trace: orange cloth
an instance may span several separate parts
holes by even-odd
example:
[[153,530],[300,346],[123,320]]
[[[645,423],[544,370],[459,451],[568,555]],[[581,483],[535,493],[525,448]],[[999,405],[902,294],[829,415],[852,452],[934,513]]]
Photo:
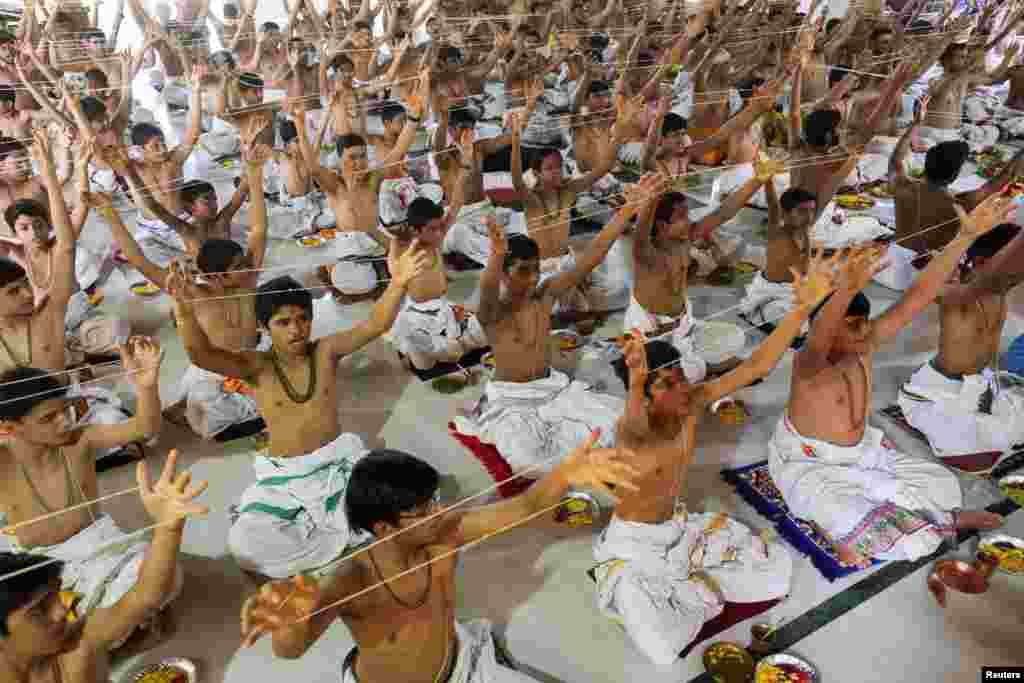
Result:
[[[718,149],[706,151],[703,155],[693,160],[697,163],[707,166],[716,166],[722,164],[726,157],[725,151]],[[708,139],[717,132],[718,128],[690,128],[686,131],[694,142],[699,142]]]

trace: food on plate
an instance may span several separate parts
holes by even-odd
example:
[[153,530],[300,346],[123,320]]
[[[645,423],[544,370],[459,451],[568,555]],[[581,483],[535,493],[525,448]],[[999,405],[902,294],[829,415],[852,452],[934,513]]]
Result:
[[154,671],[148,672],[138,679],[137,683],[188,683],[188,676],[185,672],[173,667],[165,667]]
[[731,400],[720,405],[716,411],[716,415],[722,424],[732,426],[737,426],[745,424],[750,416],[745,404],[739,400]]
[[837,196],[835,201],[842,208],[854,210],[861,210],[873,207],[875,203],[869,196],[848,194]]
[[327,240],[334,240],[337,236],[337,230],[332,228],[324,228],[319,231],[320,237]]
[[1024,475],[1019,477],[1007,478],[1000,482],[999,486],[1004,495],[1020,505],[1024,505]]
[[310,236],[298,240],[300,245],[304,247],[311,248],[315,248],[323,246],[325,244],[325,240],[323,238],[316,236]]
[[1019,574],[1024,573],[1024,542],[1016,542],[1008,539],[995,539],[990,542],[982,542],[978,548],[979,552],[989,553],[997,559],[999,568],[1010,574]]
[[131,285],[130,291],[137,296],[144,297],[148,297],[155,296],[161,293],[161,289],[154,284],[149,282],[142,282]]
[[887,183],[880,183],[868,188],[868,192],[874,197],[886,199],[892,198],[894,197],[891,186]]
[[808,672],[804,671],[793,665],[787,664],[776,664],[772,665],[765,665],[758,668],[755,683],[812,683],[814,677]]

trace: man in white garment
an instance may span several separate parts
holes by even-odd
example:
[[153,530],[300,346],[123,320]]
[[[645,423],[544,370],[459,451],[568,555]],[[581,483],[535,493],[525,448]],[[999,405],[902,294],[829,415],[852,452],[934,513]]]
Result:
[[871,403],[871,355],[883,340],[891,339],[933,302],[973,240],[1005,221],[1011,207],[1009,200],[995,196],[967,215],[960,208],[961,232],[934,260],[901,299],[876,320],[870,320],[870,303],[861,291],[881,269],[882,248],[858,249],[850,258],[855,261],[841,287],[818,313],[805,346],[795,357],[790,402],[778,425],[769,448],[770,474],[792,513],[817,525],[833,538],[840,560],[848,565],[866,566],[874,559],[914,559],[930,554],[961,528],[996,528],[1003,519],[990,513],[959,511],[963,497],[956,477],[941,464],[900,453],[867,419]]
[[624,493],[609,525],[596,543],[594,577],[598,585],[598,606],[608,615],[622,624],[638,649],[660,666],[670,667],[705,624],[722,612],[725,602],[755,602],[780,598],[789,592],[793,558],[783,546],[753,535],[745,525],[722,514],[688,514],[681,502],[690,464],[695,454],[696,424],[707,406],[770,373],[789,346],[813,308],[833,290],[835,261],[813,260],[807,276],[796,283],[797,305],[747,362],[721,378],[707,383],[688,382],[679,366],[682,359],[678,351],[666,340],[647,343],[640,331],[626,344],[624,359],[615,363],[617,373],[628,389],[626,410],[617,427],[617,444],[636,453],[630,463],[639,470],[638,490]]
[[527,683],[534,680],[498,663],[490,624],[486,619],[462,623],[455,618],[453,597],[456,593],[457,549],[498,533],[553,508],[570,488],[594,488],[607,494],[634,489],[628,452],[594,449],[598,434],[594,434],[562,458],[561,464],[523,494],[497,504],[460,512],[444,512],[438,487],[440,475],[433,467],[409,454],[391,450],[372,451],[355,466],[344,501],[353,525],[382,540],[354,555],[318,584],[305,577],[269,584],[245,603],[242,614],[242,633],[246,647],[267,633],[272,636],[274,655],[294,660],[304,655],[334,622],[341,619],[350,630],[356,643],[343,662],[341,682],[388,681],[407,683]]
[[1006,268],[994,270],[989,265],[1012,265],[1011,259],[1020,257],[1020,245],[1024,243],[1020,226],[1006,223],[978,239],[967,251],[968,270],[961,278],[961,284],[947,287],[940,298],[940,338],[938,355],[920,367],[900,389],[899,405],[910,425],[925,435],[938,457],[953,457],[984,452],[1005,452],[1024,442],[1024,399],[1020,387],[1004,386],[997,374],[1001,338],[1007,315],[1009,290],[1021,282],[1021,274]]

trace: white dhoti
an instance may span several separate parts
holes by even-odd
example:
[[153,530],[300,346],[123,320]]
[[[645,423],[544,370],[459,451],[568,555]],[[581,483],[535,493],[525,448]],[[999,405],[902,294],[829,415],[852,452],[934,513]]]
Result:
[[421,370],[430,369],[439,362],[458,360],[458,356],[451,358],[451,348],[458,341],[467,352],[487,346],[487,338],[477,318],[472,312],[464,311],[461,317],[455,306],[445,296],[440,298],[421,302],[411,302],[400,312],[392,329],[391,336],[400,353],[410,358],[414,366]]
[[[932,361],[920,367],[899,390],[898,403],[909,424],[925,435],[934,453],[940,457],[951,457],[990,451],[1007,451],[1024,442],[1024,397],[1017,387],[1000,387],[993,372],[987,369],[981,374],[952,379],[939,372]],[[979,410],[987,392],[991,399],[991,408],[986,413]]]
[[993,147],[999,142],[1000,136],[1000,131],[997,126],[990,124],[972,124],[963,124],[960,131],[962,139],[967,142],[972,151],[976,152]]
[[[85,616],[100,608],[110,608],[129,592],[138,580],[149,543],[134,537],[127,538],[109,515],[102,515],[90,525],[62,543],[52,546],[23,547],[12,541],[15,550],[58,559],[64,562],[62,577],[62,590],[73,591],[83,595],[80,613]],[[174,589],[161,606],[165,607],[180,594],[184,576],[179,566],[176,576]]]
[[712,530],[719,516],[711,513],[681,515],[660,524],[646,524],[626,521],[614,516],[595,544],[595,558],[600,564],[595,570],[598,587],[598,608],[623,625],[636,647],[661,667],[672,666],[683,649],[697,636],[704,624],[722,613],[725,602],[750,603],[782,598],[790,591],[793,561],[789,552],[778,542],[767,543],[739,522],[727,517],[723,528]]
[[355,464],[367,451],[361,439],[353,434],[345,433],[311,454],[279,459],[261,455],[255,457],[256,482],[246,489],[238,505],[238,517],[229,530],[228,548],[241,568],[273,578],[284,578],[322,568],[340,556],[347,546],[365,535],[355,533],[349,528],[344,499],[349,477]]
[[[625,306],[628,295],[628,284],[625,273],[619,268],[613,267],[607,256],[590,274],[582,283],[572,290],[567,292],[557,299],[553,310],[555,314],[571,312],[580,313],[616,310]],[[576,258],[571,249],[566,255],[541,260],[540,283],[560,273],[572,270],[576,267]]]
[[89,177],[90,192],[110,194],[115,194],[121,191],[115,172],[111,169],[98,167],[94,162],[90,162],[88,171]]
[[70,354],[74,357],[89,355],[100,355],[116,353],[119,346],[127,341],[131,333],[130,324],[124,319],[100,313],[90,301],[88,296],[83,290],[72,295],[67,308],[65,322],[65,344]]
[[438,204],[443,200],[444,192],[440,186],[432,183],[420,185],[410,175],[401,178],[385,179],[380,182],[378,198],[379,224],[385,229],[404,223],[407,219],[409,205],[416,199],[420,197],[425,197]]
[[918,131],[919,141],[930,147],[943,142],[958,141],[962,139],[960,128],[939,128],[928,126],[919,126]]
[[897,452],[879,429],[867,425],[861,443],[845,447],[799,435],[785,414],[780,420],[769,446],[769,471],[791,512],[798,517],[814,522],[828,533],[837,544],[850,548],[863,557],[891,560],[914,560],[933,553],[944,540],[955,534],[951,512],[962,504],[962,494],[957,478],[941,464]]
[[636,300],[635,296],[631,296],[630,303],[626,311],[623,325],[625,333],[637,329],[647,333],[655,332],[661,325],[679,321],[672,333],[671,342],[681,355],[681,365],[689,383],[703,382],[707,369],[706,363],[697,353],[694,347],[693,333],[696,325],[692,312],[691,300],[686,299],[686,311],[681,318],[650,313]]
[[[796,307],[796,295],[792,284],[783,282],[778,283],[766,281],[762,272],[758,272],[751,283],[747,285],[745,297],[740,304],[740,313],[756,326],[767,325],[775,326]],[[805,335],[810,326],[805,322],[801,332]]]
[[[338,232],[334,243],[335,255],[339,262],[331,269],[331,281],[334,287],[346,295],[360,295],[370,293],[378,287],[379,279],[377,264],[386,264],[386,249],[365,232],[351,231]],[[381,267],[381,273],[386,269]]]
[[146,258],[161,267],[167,267],[171,262],[187,257],[187,252],[184,242],[175,230],[161,221],[153,218],[147,218],[140,213],[138,218],[135,239]]
[[[450,675],[446,680],[450,683],[535,683],[535,680],[501,665],[497,661],[490,621],[483,619],[478,619],[464,623],[455,620],[455,630],[458,640],[458,652],[454,666]],[[346,658],[342,671],[341,683],[361,683],[353,668],[357,658],[358,648],[354,648]]]
[[620,397],[589,391],[586,384],[571,379],[561,372],[551,369],[548,377],[527,382],[489,381],[475,419],[476,436],[484,443],[493,444],[515,472],[536,465],[536,477],[552,469],[596,429],[602,429],[598,447],[612,447],[615,442],[616,424],[626,405]]
[[445,237],[442,246],[442,253],[458,253],[471,259],[479,264],[486,265],[492,252],[492,247],[486,222],[488,217],[494,217],[499,225],[504,227],[505,234],[526,234],[525,220],[522,213],[495,206],[488,200],[465,206],[460,211]]
[[[715,179],[712,185],[711,196],[711,204],[717,207],[732,193],[754,177],[754,167],[752,163],[745,163],[724,168]],[[789,172],[774,177],[775,188],[778,196],[788,190],[791,182]],[[747,202],[754,206],[765,209],[769,206],[763,186]]]

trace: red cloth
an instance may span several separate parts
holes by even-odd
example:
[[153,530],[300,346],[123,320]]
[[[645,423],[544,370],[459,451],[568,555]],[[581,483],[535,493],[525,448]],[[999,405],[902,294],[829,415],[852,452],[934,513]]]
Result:
[[534,481],[527,478],[519,478],[508,481],[514,474],[510,466],[493,445],[483,443],[475,437],[457,432],[454,423],[449,423],[448,428],[452,437],[466,448],[478,460],[497,482],[505,482],[498,487],[498,491],[503,498],[509,498],[524,492]]
[[696,637],[683,651],[679,656],[684,659],[695,646],[739,623],[752,618],[767,611],[779,603],[779,599],[750,603],[726,603],[723,612],[717,617],[705,623],[703,627]]

